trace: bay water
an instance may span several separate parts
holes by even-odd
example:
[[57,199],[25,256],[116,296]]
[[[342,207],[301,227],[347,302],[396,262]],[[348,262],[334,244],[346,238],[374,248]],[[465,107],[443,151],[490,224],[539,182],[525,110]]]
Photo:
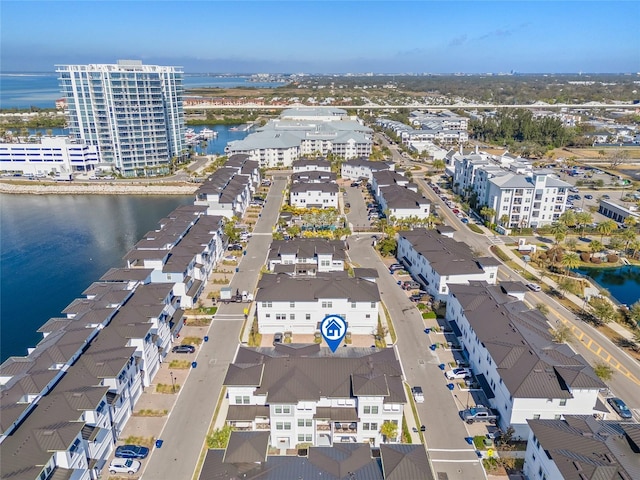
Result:
[[13,195],[1,194],[0,202],[0,362],[13,355],[26,355],[28,347],[34,346],[43,336],[35,331],[51,317],[62,316],[61,311],[110,268],[126,266],[123,257],[146,232],[157,228],[158,221],[179,206],[193,203],[193,196],[62,195]]

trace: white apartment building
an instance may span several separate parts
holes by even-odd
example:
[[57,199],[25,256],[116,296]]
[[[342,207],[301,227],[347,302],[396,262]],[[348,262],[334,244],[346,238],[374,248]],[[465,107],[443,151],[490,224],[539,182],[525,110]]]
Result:
[[298,182],[292,184],[290,187],[289,202],[292,207],[301,208],[318,208],[316,209],[338,208],[339,188],[336,183],[314,183]]
[[356,120],[347,119],[327,121],[321,119],[309,120],[295,120],[279,118],[271,121],[244,139],[230,142],[224,150],[230,154],[248,154],[252,160],[258,161],[261,168],[287,167],[292,166],[293,162],[301,157],[333,155],[347,159],[370,155],[372,150],[372,130]]
[[431,208],[431,202],[425,197],[411,188],[397,185],[392,185],[379,188],[379,194],[376,198],[383,212],[388,212],[389,217],[397,220],[406,218],[425,219],[430,216]]
[[89,172],[94,170],[100,161],[97,146],[89,145],[81,140],[73,140],[67,137],[51,137],[45,136],[37,143],[0,143],[0,173],[19,173],[24,176],[43,177],[49,177],[69,179],[74,172]]
[[324,275],[320,277],[301,276],[293,277],[286,274],[265,274],[259,282],[256,297],[256,310],[259,332],[263,334],[273,334],[277,332],[291,332],[295,334],[314,334],[319,331],[319,324],[329,313],[341,316],[348,323],[348,332],[355,335],[370,335],[377,329],[380,296],[377,284],[366,280],[340,275]]
[[117,64],[57,65],[61,89],[67,104],[67,113],[70,135],[98,148],[100,161],[128,177],[145,176],[169,172],[171,159],[185,155],[183,101],[183,75],[180,67],[149,65],[143,65],[141,61],[121,60]]
[[528,439],[523,470],[526,478],[540,480],[552,480],[556,479],[571,480],[593,479],[603,476],[608,479],[632,480],[638,477],[640,442],[639,438],[640,426],[636,423],[626,423],[598,420],[590,416],[568,415],[562,419],[546,420],[529,420],[530,432]]
[[[227,388],[229,405],[226,423],[239,430],[270,431],[271,445],[278,448],[294,448],[301,443],[316,446],[330,446],[343,443],[370,443],[376,447],[384,441],[380,429],[385,421],[397,423],[399,438],[402,426],[403,408],[407,400],[402,380],[402,369],[393,349],[377,350],[351,347],[333,352],[316,344],[304,345],[282,344],[272,349],[256,349],[240,347],[233,362],[229,367],[224,383]],[[397,438],[388,441],[396,442]]]
[[484,281],[490,284],[496,284],[499,262],[492,257],[475,257],[467,244],[459,242],[447,236],[438,234],[435,230],[429,230],[420,228],[409,231],[402,231],[398,232],[397,258],[411,275],[417,281],[437,300],[448,301],[450,285],[465,284],[474,281]]
[[267,255],[267,266],[270,272],[287,273],[294,275],[308,275],[313,276],[318,273],[333,272],[341,272],[345,271],[346,247],[345,242],[340,240],[329,240],[322,238],[300,238],[289,240],[273,240]]
[[391,162],[371,161],[365,158],[355,158],[343,162],[341,166],[341,177],[353,180],[357,180],[365,178],[369,181],[372,180],[374,173],[382,171],[395,171],[395,164]]
[[571,185],[557,178],[553,173],[545,171],[533,171],[531,165],[528,161],[507,154],[490,159],[485,155],[475,154],[456,159],[453,179],[454,191],[473,202],[478,212],[485,205],[495,210],[495,217],[490,220],[494,223],[499,223],[506,228],[533,228],[550,224],[558,220],[567,207],[567,197]]
[[606,386],[595,374],[589,364],[568,345],[554,342],[547,319],[541,313],[506,293],[500,286],[490,286],[483,282],[474,282],[467,285],[449,285],[450,295],[447,302],[446,318],[454,324],[465,353],[480,385],[491,406],[500,413],[499,423],[503,430],[511,426],[515,429],[514,437],[527,439],[530,431],[526,421],[533,419],[558,419],[565,415],[595,415],[605,413],[608,409],[598,401],[598,392]]

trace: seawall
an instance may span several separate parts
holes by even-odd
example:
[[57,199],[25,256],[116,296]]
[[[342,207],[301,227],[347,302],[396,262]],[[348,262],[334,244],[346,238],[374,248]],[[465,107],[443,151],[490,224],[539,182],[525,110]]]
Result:
[[120,195],[192,195],[198,189],[199,185],[190,183],[181,184],[175,183],[166,185],[154,183],[136,183],[98,182],[94,183],[56,182],[35,182],[31,183],[22,183],[0,182],[0,193],[15,194],[31,194],[42,195],[53,194],[57,195],[61,194],[80,195],[89,194]]

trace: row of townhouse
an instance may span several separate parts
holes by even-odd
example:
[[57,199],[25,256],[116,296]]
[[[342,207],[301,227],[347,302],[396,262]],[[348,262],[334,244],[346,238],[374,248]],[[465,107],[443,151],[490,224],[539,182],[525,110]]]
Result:
[[[269,431],[271,446],[283,449],[294,448],[301,444],[325,447],[343,443],[369,443],[376,446],[384,441],[381,428],[386,421],[398,425],[397,433],[401,434],[403,410],[407,400],[403,384],[401,366],[393,349],[374,350],[355,347],[340,349],[333,353],[317,344],[281,344],[273,348],[252,348],[240,347],[233,362],[229,367],[224,381],[227,391],[229,405],[226,422],[238,430]],[[394,443],[398,438],[388,438]]]
[[256,314],[260,334],[273,334],[277,332],[288,332],[311,335],[318,333],[320,324],[327,315],[334,314],[344,319],[352,335],[371,335],[376,331],[380,306],[380,295],[377,283],[364,278],[347,276],[346,272],[333,271],[312,276],[292,276],[287,273],[265,274],[259,282],[256,297]]
[[640,425],[636,423],[623,423],[615,421],[605,421],[596,419],[591,416],[567,415],[562,419],[542,420],[528,420],[530,429],[523,470],[526,477],[531,480],[552,480],[556,479],[573,480],[598,479],[632,480],[640,477]]
[[379,455],[375,455],[371,445],[367,443],[341,443],[330,446],[312,446],[307,449],[307,453],[294,456],[269,455],[270,435],[269,431],[232,431],[226,449],[208,449],[200,475],[200,479],[234,480],[238,478],[257,479],[266,477],[284,479],[321,478],[337,478],[379,480],[434,480],[431,470],[426,452],[422,445],[390,444],[379,445]]
[[477,257],[467,244],[454,240],[448,233],[448,229],[441,229],[442,234],[437,231],[419,228],[409,231],[402,231],[398,232],[397,257],[416,281],[420,283],[425,290],[437,300],[448,301],[451,285],[464,284],[474,281],[484,281],[490,284],[495,284],[497,280],[499,262],[493,257]]
[[70,175],[75,172],[88,172],[96,169],[100,160],[97,146],[88,144],[81,140],[73,140],[67,137],[55,137],[45,136],[40,139],[38,143],[0,143],[0,172],[14,174],[18,173],[28,176],[46,176],[53,175],[58,177]]
[[330,154],[347,159],[370,155],[372,150],[372,130],[364,125],[358,119],[349,119],[337,116],[337,119],[327,120],[322,116],[300,117],[288,117],[284,111],[284,116],[270,121],[264,126],[244,139],[230,142],[224,150],[230,154],[247,154],[252,160],[257,161],[262,168],[289,167],[299,158],[314,155],[326,155]]
[[418,186],[411,181],[401,173],[393,171],[380,171],[372,174],[371,187],[374,196],[383,212],[388,212],[388,215],[397,219],[407,218],[426,219],[431,213],[431,202],[418,191]]
[[237,154],[230,156],[224,165],[207,178],[195,193],[195,205],[201,205],[206,206],[208,215],[219,215],[230,219],[235,216],[242,218],[260,184],[261,178],[258,162],[251,160],[248,155]]
[[194,303],[200,291],[199,287],[222,254],[222,217],[205,216],[205,207],[182,206],[160,221],[160,228],[145,235],[132,252],[153,253],[160,261],[130,263],[131,268],[111,269],[83,292],[83,296],[70,303],[63,311],[63,317],[50,319],[38,330],[44,337],[25,357],[11,357],[0,366],[0,458],[0,477],[22,479],[68,478],[85,480],[98,477],[145,387],[151,384],[183,323],[183,307]]
[[361,157],[345,161],[341,165],[341,174],[342,178],[354,180],[360,180],[365,179],[370,182],[371,182],[375,173],[385,171],[395,171],[395,163],[388,161],[373,161],[363,157]]
[[484,154],[475,154],[456,158],[453,177],[454,191],[464,197],[472,200],[478,210],[485,205],[496,212],[491,222],[499,223],[508,228],[523,228],[543,226],[557,221],[566,209],[568,192],[571,185],[561,180],[551,172],[543,170],[534,171],[528,161],[509,155],[503,155],[494,159]]
[[338,176],[331,171],[331,167],[330,162],[323,158],[319,157],[315,159],[300,159],[293,162],[293,172],[289,189],[289,204],[293,207],[305,209],[330,209],[328,208],[338,209],[339,188],[336,182]]
[[517,281],[499,285],[490,285],[485,282],[471,282],[467,285],[449,285],[450,294],[447,303],[446,316],[459,338],[465,354],[491,407],[500,413],[499,423],[503,430],[513,426],[515,438],[527,439],[529,435],[528,420],[547,419],[558,419],[567,415],[605,415],[608,409],[598,398],[599,391],[607,386],[596,376],[591,366],[567,344],[556,343],[551,335],[548,321],[539,311],[532,309],[522,301],[526,287]]
[[279,273],[286,273],[291,275],[314,276],[318,273],[331,272],[345,272],[346,250],[346,243],[341,240],[330,240],[322,238],[298,238],[290,240],[273,240],[267,255],[267,267],[270,272]]

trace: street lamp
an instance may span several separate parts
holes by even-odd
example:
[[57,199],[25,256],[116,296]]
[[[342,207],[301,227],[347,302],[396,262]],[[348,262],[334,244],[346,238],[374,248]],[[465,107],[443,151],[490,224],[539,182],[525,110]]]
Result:
[[170,372],[170,374],[172,385],[172,390],[174,394],[175,392],[175,379],[173,373],[174,372]]

